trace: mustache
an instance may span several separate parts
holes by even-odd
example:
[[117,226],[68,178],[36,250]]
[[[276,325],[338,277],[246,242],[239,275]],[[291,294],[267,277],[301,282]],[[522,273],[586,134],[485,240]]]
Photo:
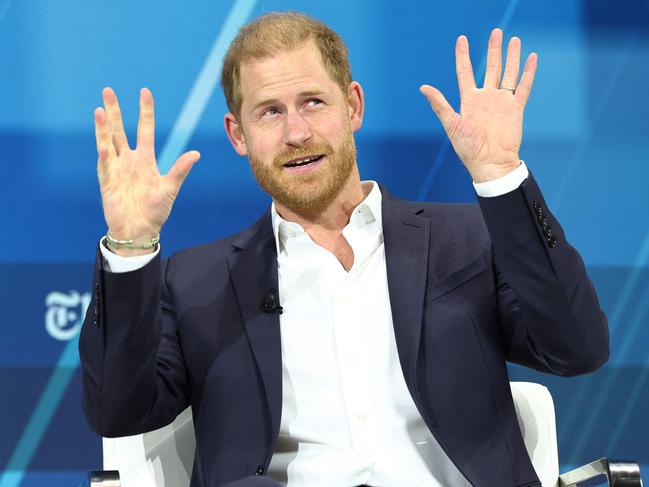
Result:
[[282,167],[287,163],[294,160],[309,157],[322,155],[329,156],[333,154],[334,150],[330,144],[320,144],[311,146],[295,148],[289,149],[275,156],[273,160],[273,167]]

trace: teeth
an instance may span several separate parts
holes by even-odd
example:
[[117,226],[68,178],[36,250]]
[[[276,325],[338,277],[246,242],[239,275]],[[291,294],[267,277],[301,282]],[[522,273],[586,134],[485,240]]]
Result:
[[287,165],[290,166],[295,166],[308,163],[318,159],[319,156],[314,156],[316,157],[312,157],[296,161],[288,163]]

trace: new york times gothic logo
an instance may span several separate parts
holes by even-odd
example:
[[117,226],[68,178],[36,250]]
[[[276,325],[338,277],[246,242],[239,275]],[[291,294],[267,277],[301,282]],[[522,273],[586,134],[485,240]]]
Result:
[[45,300],[45,304],[47,308],[45,315],[45,327],[50,336],[57,340],[64,341],[72,339],[78,332],[82,324],[87,309],[90,303],[91,297],[90,293],[82,293],[72,290],[66,294],[58,291],[54,291],[47,294]]

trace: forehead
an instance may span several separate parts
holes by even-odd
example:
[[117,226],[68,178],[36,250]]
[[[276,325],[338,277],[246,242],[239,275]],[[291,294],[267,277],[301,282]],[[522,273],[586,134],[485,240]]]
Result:
[[302,46],[290,51],[283,51],[261,59],[252,59],[241,64],[240,71],[240,82],[243,106],[249,107],[262,98],[273,98],[292,95],[306,89],[311,90],[318,89],[326,91],[334,89],[338,86],[330,77],[324,66],[320,52],[316,45],[312,40]]

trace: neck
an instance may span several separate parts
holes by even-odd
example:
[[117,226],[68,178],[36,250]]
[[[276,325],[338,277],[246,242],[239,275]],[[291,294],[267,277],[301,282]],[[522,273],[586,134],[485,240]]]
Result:
[[319,212],[311,214],[290,208],[275,201],[275,206],[278,212],[285,220],[297,223],[317,242],[317,236],[325,234],[340,234],[349,221],[354,208],[360,204],[371,190],[371,185],[364,188],[361,183],[357,167],[355,167],[345,185],[334,199],[326,208]]

